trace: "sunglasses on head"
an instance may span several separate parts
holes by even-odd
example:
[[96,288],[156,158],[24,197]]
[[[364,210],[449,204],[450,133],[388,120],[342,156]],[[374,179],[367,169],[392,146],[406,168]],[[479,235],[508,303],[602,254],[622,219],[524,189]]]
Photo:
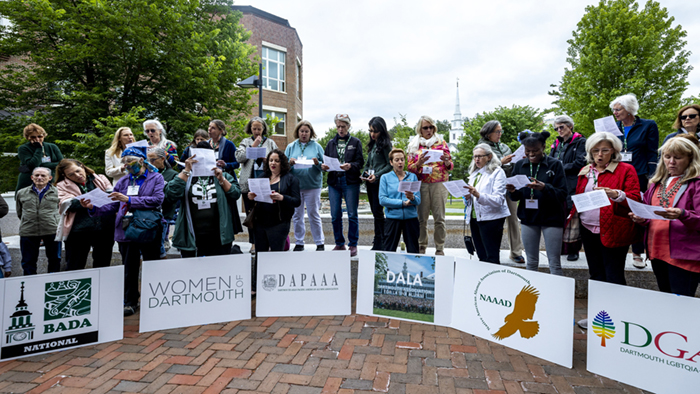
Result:
[[688,115],[681,115],[679,118],[682,120],[690,119],[694,119],[697,115],[698,114],[692,114]]

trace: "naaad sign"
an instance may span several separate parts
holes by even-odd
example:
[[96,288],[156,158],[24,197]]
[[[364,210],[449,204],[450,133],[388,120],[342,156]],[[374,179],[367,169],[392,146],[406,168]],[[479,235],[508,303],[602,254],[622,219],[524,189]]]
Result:
[[251,318],[251,288],[250,284],[251,268],[250,255],[244,254],[168,260],[144,261],[142,271],[140,332],[249,319]]
[[275,252],[259,253],[258,258],[256,316],[304,316],[349,315],[351,311],[351,295],[350,252],[327,251],[323,252],[307,252],[295,253]]
[[454,264],[454,258],[449,256],[434,256],[384,252],[378,252],[361,250],[358,270],[357,313],[361,314],[433,324],[449,326],[451,319]]
[[123,339],[123,265],[105,268],[11,278],[0,280],[2,336],[0,343],[0,360],[5,360]]
[[700,299],[589,280],[588,285],[588,310],[587,369],[592,372],[639,388],[661,394],[698,392],[700,385],[700,317]]
[[456,258],[455,286],[452,323],[451,327],[555,363],[571,368],[573,359],[574,279],[515,268]]

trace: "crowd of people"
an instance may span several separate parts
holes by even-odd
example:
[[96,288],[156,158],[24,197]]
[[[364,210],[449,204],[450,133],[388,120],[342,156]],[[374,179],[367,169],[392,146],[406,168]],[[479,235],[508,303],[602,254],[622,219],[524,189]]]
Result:
[[383,294],[376,294],[375,292],[374,297],[373,306],[380,309],[391,310],[413,313],[432,315],[434,314],[434,299],[415,298],[404,296],[399,296]]
[[[84,269],[92,249],[92,267],[109,266],[116,241],[125,269],[124,315],[131,315],[139,308],[139,262],[164,258],[169,247],[177,248],[183,258],[231,254],[235,235],[247,228],[252,253],[289,250],[303,251],[307,216],[316,251],[326,250],[320,212],[324,173],[326,173],[335,251],[348,250],[355,257],[359,238],[358,208],[361,184],[365,184],[374,224],[373,250],[395,251],[402,239],[409,253],[426,254],[431,227],[437,256],[443,255],[447,234],[445,220],[448,192],[445,186],[454,167],[452,155],[433,118],[421,116],[405,151],[393,146],[385,121],[379,116],[369,120],[369,146],[350,134],[351,120],[347,113],[335,115],[336,134],[323,148],[311,123],[302,119],[294,128],[294,140],[282,151],[268,134],[268,124],[256,116],[245,125],[245,137],[238,146],[228,139],[225,122],[212,119],[207,130],[199,129],[181,155],[158,119],[143,122],[144,143],[136,143],[135,132],[126,127],[119,128],[105,156],[105,177],[78,160],[64,158],[56,145],[44,141],[47,132],[34,123],[23,129],[27,142],[19,147],[20,171],[15,196],[20,225],[21,264],[25,275],[35,274],[40,244],[44,244],[50,273],[59,271],[63,241],[68,270]],[[614,99],[609,106],[617,120],[620,136],[598,131],[587,138],[574,131],[574,121],[566,114],[553,119],[556,138],[547,151],[550,132],[523,132],[518,136],[525,157],[515,157],[511,148],[501,141],[502,127],[496,119],[483,124],[467,174],[453,174],[453,178],[466,180],[464,220],[479,260],[500,265],[500,244],[506,225],[511,259],[531,270],[539,270],[540,240],[544,238],[550,274],[563,275],[561,255],[576,261],[583,246],[592,279],[624,285],[626,255],[631,246],[635,267],[643,268],[645,250],[662,291],[693,296],[700,281],[700,159],[697,135],[700,105],[681,107],[674,125],[678,131],[669,135],[659,149],[659,129],[654,121],[639,118],[637,97],[628,94]],[[611,202],[608,206],[579,213],[572,196],[601,189]],[[656,206],[660,215],[669,220],[647,220],[633,215],[629,207],[630,200]],[[207,176],[193,176],[193,168],[205,151],[212,150],[217,163]],[[81,196],[98,188],[114,202],[98,206]],[[256,196],[258,179],[271,188],[270,196]],[[399,191],[402,182],[422,182],[418,191]],[[530,182],[517,188],[510,179],[520,174]],[[241,221],[236,203],[241,197],[247,220]],[[329,166],[324,158],[338,159],[339,169]],[[343,229],[343,212],[347,212],[348,232]],[[294,239],[288,237],[293,227]]]

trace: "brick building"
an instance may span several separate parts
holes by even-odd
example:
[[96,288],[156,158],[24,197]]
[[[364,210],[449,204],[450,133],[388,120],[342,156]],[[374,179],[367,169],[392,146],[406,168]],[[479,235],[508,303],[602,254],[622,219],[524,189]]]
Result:
[[[297,122],[303,118],[303,67],[302,44],[296,30],[291,26],[287,20],[251,6],[232,6],[234,10],[240,11],[243,15],[241,22],[252,34],[248,42],[257,47],[257,54],[263,63],[263,117],[269,114],[283,120],[275,128],[272,137],[281,149],[294,140],[293,132]],[[251,115],[258,114],[258,99],[257,95],[251,99],[255,106]]]

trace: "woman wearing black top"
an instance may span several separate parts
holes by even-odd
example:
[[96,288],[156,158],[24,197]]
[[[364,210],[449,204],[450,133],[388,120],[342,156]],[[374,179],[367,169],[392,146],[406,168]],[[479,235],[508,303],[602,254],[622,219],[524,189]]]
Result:
[[384,240],[384,226],[385,220],[383,208],[379,202],[379,189],[381,176],[391,171],[393,167],[390,165],[389,154],[392,149],[391,138],[387,131],[386,124],[383,118],[379,117],[373,117],[369,122],[370,139],[367,150],[368,153],[367,160],[362,178],[366,184],[367,194],[374,220],[374,237],[372,250],[383,250]]
[[517,213],[521,222],[522,232],[522,238],[526,253],[528,270],[538,270],[539,256],[540,234],[544,235],[550,273],[557,275],[563,275],[560,257],[563,233],[567,212],[567,185],[562,163],[556,159],[545,155],[544,150],[546,142],[551,133],[546,132],[521,135],[521,142],[525,148],[526,158],[519,161],[514,165],[512,175],[526,175],[532,182],[525,187],[517,189],[511,184],[507,184],[506,188],[512,200],[519,202]]

